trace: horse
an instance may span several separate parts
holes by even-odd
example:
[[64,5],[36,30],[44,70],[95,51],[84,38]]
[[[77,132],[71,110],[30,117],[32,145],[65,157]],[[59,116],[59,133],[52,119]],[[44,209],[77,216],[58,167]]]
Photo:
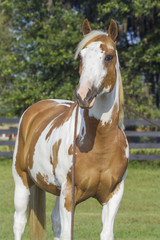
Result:
[[122,198],[124,190],[124,182],[127,170],[129,154],[129,150],[128,143],[123,128],[123,90],[118,55],[116,48],[116,41],[118,33],[118,27],[115,21],[111,19],[107,34],[101,30],[92,30],[87,19],[83,23],[82,28],[83,40],[78,44],[75,55],[76,59],[79,55],[80,61],[79,72],[80,76],[79,83],[75,90],[75,95],[76,101],[50,99],[37,102],[28,108],[23,114],[20,120],[13,158],[13,175],[15,183],[15,187],[14,200],[15,208],[13,229],[15,240],[20,240],[25,228],[26,221],[26,212],[29,199],[31,203],[31,208],[30,212],[31,218],[30,232],[32,240],[45,239],[44,235],[45,221],[45,191],[57,196],[55,206],[51,215],[54,240],[70,240],[71,236],[71,232],[72,172],[73,142],[75,117],[77,109],[77,129],[75,145],[76,156],[75,169],[75,206],[91,197],[96,199],[102,206],[102,231],[100,235],[100,240],[114,240],[113,230],[114,220]]

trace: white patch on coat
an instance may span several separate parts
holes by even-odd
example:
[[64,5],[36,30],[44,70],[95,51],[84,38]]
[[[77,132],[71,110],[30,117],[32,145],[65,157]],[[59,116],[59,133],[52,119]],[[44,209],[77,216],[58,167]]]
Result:
[[21,184],[21,179],[19,176],[17,177],[14,176],[15,184],[14,200],[15,210],[14,216],[13,233],[14,231],[15,240],[17,240],[21,239],[22,234],[23,234],[25,226],[27,221],[26,214],[27,207],[28,205],[30,192],[29,189],[26,188],[22,182]]
[[108,34],[100,30],[94,30],[92,31],[86,35],[84,37],[80,43],[78,44],[75,55],[75,59],[76,59],[78,55],[85,45],[91,40],[97,36],[102,35],[108,36]]
[[68,211],[65,206],[65,202],[66,192],[65,194],[66,187],[66,183],[65,181],[62,185],[62,189],[60,197],[60,212],[61,226],[61,230],[60,239],[68,240],[71,239],[71,212]]
[[129,146],[127,138],[125,133],[123,129],[121,128],[120,128],[123,133],[124,137],[125,137],[125,141],[127,146],[125,149],[125,156],[129,161]]
[[114,238],[113,230],[114,222],[115,217],[117,212],[123,195],[124,189],[124,180],[122,180],[120,184],[119,189],[116,191],[115,192],[111,199],[105,204],[103,205],[102,212],[102,223],[103,227],[102,231],[100,235],[100,239],[103,240],[107,240],[105,239],[111,240],[115,239]]
[[104,88],[100,94],[101,95],[107,93],[111,92],[110,91],[111,87],[110,85],[106,88]]
[[129,160],[129,146],[125,133],[124,134],[127,146],[125,150],[125,155],[128,160]]
[[114,50],[114,47],[111,45],[107,45],[108,50],[109,49]]
[[35,146],[35,151],[33,157],[33,165],[31,169],[29,169],[32,177],[36,182],[37,180],[37,174],[39,174],[39,173],[44,177],[44,181],[49,185],[50,183],[54,184],[56,183],[55,178],[55,177],[53,174],[53,166],[50,162],[51,144],[52,144],[51,139],[52,138],[47,138],[46,140],[46,137],[53,123],[51,122],[43,131],[40,136]]
[[[41,175],[45,177],[45,181],[47,185],[51,183],[55,185],[60,189],[62,184],[65,182],[69,171],[70,171],[72,164],[72,155],[68,155],[68,150],[72,143],[73,143],[74,129],[75,115],[76,107],[73,111],[71,118],[62,125],[58,128],[54,128],[49,138],[46,139],[46,137],[50,129],[50,128],[54,126],[54,120],[44,129],[39,138],[35,146],[35,150],[33,158],[33,165],[31,170],[30,168],[30,172],[32,177],[36,182],[37,180],[37,174],[41,172]],[[53,166],[52,164],[54,162],[53,153],[53,145],[59,141],[60,139],[61,141],[57,157],[57,165],[55,171],[55,177],[53,174]],[[77,128],[77,132],[79,132],[80,126],[80,122],[79,120]],[[52,159],[52,163],[50,161],[50,156]],[[60,114],[57,118],[61,115],[62,114]]]
[[81,123],[79,133],[79,138],[80,144],[83,143],[84,138],[86,134],[86,126],[84,118],[84,117],[83,113],[84,115],[84,110],[82,109],[80,109],[81,121]]
[[116,65],[116,71],[117,73],[115,86],[111,92],[107,93],[108,89],[97,96],[94,104],[92,108],[90,109],[89,110],[89,115],[90,117],[94,117],[99,120],[99,119],[101,120],[103,125],[106,123],[111,123],[112,121],[112,113],[115,105],[116,103],[118,107],[117,111],[119,111],[119,66],[118,55],[116,51],[117,60]]
[[[59,148],[58,157],[58,161],[57,166],[55,170],[55,174],[61,186],[66,180],[66,178],[72,166],[72,155],[70,155],[68,154],[68,150],[73,143],[74,131],[75,120],[76,108],[73,111],[71,118],[61,126],[60,127],[56,129],[56,131],[52,133],[52,134],[55,139],[56,135],[57,137],[61,136],[62,141]],[[81,121],[80,114],[78,113],[77,132],[77,136],[80,130]]]
[[60,99],[54,99],[54,101],[60,105],[66,106],[69,107],[71,106],[69,105],[73,103],[73,101]]

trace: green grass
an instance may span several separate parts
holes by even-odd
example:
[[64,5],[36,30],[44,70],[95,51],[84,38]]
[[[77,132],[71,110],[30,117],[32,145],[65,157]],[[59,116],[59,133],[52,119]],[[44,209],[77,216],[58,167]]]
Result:
[[130,154],[139,154],[154,155],[160,155],[160,149],[130,149]]
[[9,152],[14,150],[14,146],[2,146],[4,145],[0,146],[0,152]]
[[[114,230],[115,240],[156,240],[160,239],[160,229],[159,225],[160,221],[160,162],[149,163],[139,162],[130,162],[127,177],[125,183],[125,192],[118,212],[115,221]],[[12,229],[14,209],[13,203],[14,187],[14,183],[12,177],[11,167],[12,163],[11,160],[0,159],[0,164],[0,236],[0,240],[13,240],[13,236]],[[98,240],[101,229],[101,206],[93,199],[88,200],[77,206],[75,217],[75,240]],[[50,216],[55,201],[55,197],[47,193],[47,233],[46,240],[53,240]],[[29,232],[27,224],[22,240],[29,240]]]

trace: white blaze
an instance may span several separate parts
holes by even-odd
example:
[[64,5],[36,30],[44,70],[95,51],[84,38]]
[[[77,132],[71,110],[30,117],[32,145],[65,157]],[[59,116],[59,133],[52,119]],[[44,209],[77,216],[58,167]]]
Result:
[[107,73],[107,72],[104,61],[105,56],[105,52],[103,51],[102,50],[100,46],[103,43],[99,41],[100,42],[94,42],[90,44],[85,48],[81,50],[82,62],[82,73],[80,79],[80,83],[79,88],[77,92],[82,98],[83,99],[84,99],[88,90],[94,87],[97,89],[100,87],[103,80]]

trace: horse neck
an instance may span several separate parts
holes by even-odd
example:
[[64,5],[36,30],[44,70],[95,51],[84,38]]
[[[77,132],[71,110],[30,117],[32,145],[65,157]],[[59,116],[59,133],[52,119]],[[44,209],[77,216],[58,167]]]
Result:
[[102,121],[102,125],[105,125],[109,123],[110,123],[111,126],[114,123],[112,122],[118,121],[119,107],[119,85],[118,70],[117,73],[117,77],[115,85],[112,91],[112,92],[97,96],[93,107],[89,110],[89,116],[92,117],[96,118],[98,120]]
[[82,146],[83,148],[83,143],[92,143],[93,145],[93,141],[97,136],[97,140],[100,136],[100,139],[110,136],[109,132],[110,133],[113,132],[117,129],[118,125],[119,113],[119,85],[117,80],[114,88],[111,93],[100,95],[102,96],[97,96],[94,105],[91,109],[79,109],[79,115],[78,128],[79,136],[77,141],[78,147]]

